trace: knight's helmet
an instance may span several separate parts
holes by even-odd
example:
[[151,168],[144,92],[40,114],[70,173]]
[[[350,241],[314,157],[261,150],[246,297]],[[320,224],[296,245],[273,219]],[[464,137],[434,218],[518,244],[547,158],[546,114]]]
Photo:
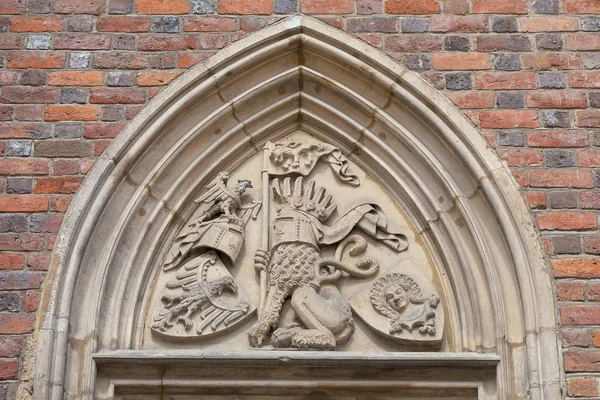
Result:
[[298,176],[292,183],[292,178],[287,177],[282,181],[276,177],[272,182],[275,208],[277,215],[274,221],[272,240],[272,248],[281,243],[289,242],[310,244],[317,247],[316,228],[326,221],[336,209],[337,205],[332,203],[332,196],[327,194],[325,188],[317,185],[313,180],[305,184],[302,176]]

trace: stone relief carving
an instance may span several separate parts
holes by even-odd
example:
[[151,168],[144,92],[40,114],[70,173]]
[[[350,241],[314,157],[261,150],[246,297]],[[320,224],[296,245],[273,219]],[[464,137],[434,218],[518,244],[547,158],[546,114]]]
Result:
[[[227,185],[230,174],[222,171],[196,201],[198,207],[177,235],[162,264],[164,274],[170,274],[152,311],[151,331],[158,337],[201,339],[239,328],[255,313],[257,319],[247,332],[249,347],[271,346],[280,349],[334,350],[350,340],[355,330],[354,316],[358,316],[371,329],[396,342],[439,344],[443,327],[439,299],[428,284],[426,296],[414,277],[419,271],[399,272],[395,269],[381,271],[381,262],[387,265],[409,247],[407,237],[392,224],[376,200],[361,197],[360,180],[352,171],[348,160],[337,147],[327,143],[293,139],[265,145],[262,159],[261,180],[262,201],[258,202],[245,192],[253,187],[249,179],[241,179],[230,190]],[[238,262],[238,258],[245,244],[247,223],[261,215],[260,238],[252,237],[254,259]],[[237,281],[230,272],[231,268],[242,269],[254,268],[257,275],[256,281]],[[328,166],[339,186],[322,186],[317,165]],[[342,199],[343,209],[339,209],[335,196],[342,192],[341,186],[357,191],[352,200]],[[344,293],[340,284],[350,282],[363,282],[352,294]],[[245,294],[248,290],[257,296]]]
[[[434,335],[436,331],[435,324],[435,308],[437,308],[440,297],[433,295],[428,298],[424,297],[418,284],[411,278],[402,274],[392,273],[379,278],[372,286],[370,293],[371,302],[375,310],[387,317],[390,318],[390,325],[389,334],[401,333],[406,328],[409,332],[418,327],[418,332],[423,335]],[[415,305],[422,305],[411,314],[405,315],[405,312],[411,303]]]

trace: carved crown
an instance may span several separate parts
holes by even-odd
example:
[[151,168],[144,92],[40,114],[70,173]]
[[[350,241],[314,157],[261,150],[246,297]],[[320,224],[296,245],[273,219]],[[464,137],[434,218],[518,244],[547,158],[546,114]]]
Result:
[[332,196],[327,194],[325,188],[321,186],[317,186],[313,180],[305,184],[302,176],[295,178],[292,187],[292,178],[286,177],[282,182],[279,178],[275,178],[272,183],[274,195],[274,200],[276,208],[280,210],[286,207],[303,211],[318,218],[321,222],[328,219],[337,207],[337,205],[332,203]]

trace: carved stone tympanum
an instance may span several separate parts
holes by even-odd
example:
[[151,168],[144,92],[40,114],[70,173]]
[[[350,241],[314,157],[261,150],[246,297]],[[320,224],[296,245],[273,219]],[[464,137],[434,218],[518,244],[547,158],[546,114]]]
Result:
[[[176,236],[163,261],[160,295],[155,299],[150,328],[155,340],[205,340],[230,331],[246,330],[248,347],[270,347],[280,349],[333,350],[349,343],[357,329],[356,314],[366,323],[366,328],[388,339],[405,344],[439,344],[444,327],[439,297],[414,262],[410,268],[402,267],[409,241],[405,233],[392,222],[399,217],[391,213],[390,201],[365,190],[347,158],[333,145],[305,137],[266,143],[264,147],[259,172],[248,167],[240,169],[238,183],[228,188],[229,172],[220,172],[196,201],[198,206]],[[257,191],[250,180],[260,182],[261,202],[256,201]],[[256,271],[253,279],[248,270]]]

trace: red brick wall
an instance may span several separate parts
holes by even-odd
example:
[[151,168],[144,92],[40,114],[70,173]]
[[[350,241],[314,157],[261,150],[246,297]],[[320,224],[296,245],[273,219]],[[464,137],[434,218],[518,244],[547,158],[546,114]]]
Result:
[[33,330],[41,285],[49,265],[49,256],[65,210],[97,156],[154,94],[188,67],[204,59],[230,43],[285,16],[300,12],[311,14],[370,43],[422,75],[460,107],[512,169],[535,218],[555,272],[569,397],[598,396],[596,373],[600,372],[600,302],[600,236],[596,230],[600,205],[600,15],[600,0],[117,0],[0,0],[0,225],[0,398],[12,396],[22,373],[25,342]]

